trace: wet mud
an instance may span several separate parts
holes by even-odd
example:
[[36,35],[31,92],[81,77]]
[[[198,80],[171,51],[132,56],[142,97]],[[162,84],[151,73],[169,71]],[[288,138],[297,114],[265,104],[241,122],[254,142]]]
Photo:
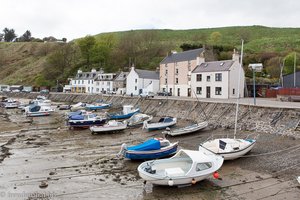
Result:
[[[300,186],[296,179],[300,174],[300,139],[274,134],[260,133],[257,139],[257,143],[251,152],[244,157],[233,161],[226,161],[219,172],[221,178],[217,179],[211,177],[194,185],[178,187],[168,187],[154,186],[150,183],[146,183],[138,176],[137,167],[142,162],[129,160],[117,157],[120,148],[123,143],[130,145],[140,143],[151,137],[163,137],[161,131],[147,132],[140,127],[128,129],[122,132],[99,134],[92,135],[88,129],[69,130],[66,126],[64,118],[65,111],[58,111],[47,117],[27,118],[17,109],[7,110],[0,108],[0,199],[150,199],[229,199],[297,199],[300,195]],[[187,135],[175,137],[167,137],[171,142],[179,141],[180,148],[184,148],[194,150],[198,149],[198,144],[210,137],[233,135],[233,129],[209,129]],[[257,136],[255,132],[239,132],[238,137]],[[177,127],[182,127],[192,122],[180,118]]]

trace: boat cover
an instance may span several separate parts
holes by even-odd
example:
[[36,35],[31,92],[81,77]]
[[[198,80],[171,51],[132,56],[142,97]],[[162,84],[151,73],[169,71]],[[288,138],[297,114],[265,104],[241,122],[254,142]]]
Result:
[[68,115],[70,117],[74,115],[81,115],[83,113],[81,112],[83,111],[79,110],[75,112],[69,112]]
[[72,115],[71,117],[70,115],[70,120],[83,120],[84,118],[84,116],[82,115]]
[[29,111],[32,112],[38,112],[40,110],[41,106],[35,105],[31,106],[30,105]]
[[159,141],[155,139],[150,139],[148,140],[143,143],[133,146],[128,147],[127,150],[144,151],[146,151],[157,150],[161,148],[160,141]]

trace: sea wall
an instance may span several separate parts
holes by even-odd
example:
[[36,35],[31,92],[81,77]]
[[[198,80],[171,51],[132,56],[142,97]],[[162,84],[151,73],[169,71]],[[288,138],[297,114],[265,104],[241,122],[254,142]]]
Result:
[[[113,103],[113,107],[118,108],[125,104],[130,104],[135,106],[139,106],[142,112],[156,116],[173,116],[182,119],[199,122],[205,120],[209,121],[209,127],[213,129],[217,128],[234,129],[235,111],[236,104],[224,103],[217,103],[180,100],[168,99],[146,99],[137,97],[119,96],[90,95],[85,94],[52,93],[47,96],[53,101],[69,104],[80,102],[84,102],[91,103],[97,100],[102,99],[107,102]],[[254,133],[261,132],[275,134],[297,138],[300,138],[300,127],[299,123],[300,119],[300,109],[280,108],[276,108],[240,105],[238,115],[238,130],[249,131]],[[34,99],[39,94],[33,93],[11,93],[7,95],[17,98],[27,98]]]

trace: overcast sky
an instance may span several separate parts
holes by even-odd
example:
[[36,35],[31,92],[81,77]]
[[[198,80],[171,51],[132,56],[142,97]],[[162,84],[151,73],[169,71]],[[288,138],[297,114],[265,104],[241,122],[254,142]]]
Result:
[[48,36],[53,36],[57,38],[61,38],[66,37],[69,41],[75,38],[106,32],[142,29],[184,29],[207,28],[230,26],[261,25],[275,27],[300,27],[300,0],[195,0],[0,0],[0,32],[6,27],[13,28],[18,36],[22,35],[26,30],[30,30],[33,37],[37,37],[41,38]]

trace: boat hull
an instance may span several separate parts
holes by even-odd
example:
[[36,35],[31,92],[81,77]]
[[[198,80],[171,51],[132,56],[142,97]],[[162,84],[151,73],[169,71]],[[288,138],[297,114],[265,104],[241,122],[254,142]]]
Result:
[[127,126],[125,123],[124,125],[116,126],[109,127],[101,126],[91,126],[90,129],[92,133],[97,133],[112,132],[122,131],[126,129],[127,127]]
[[97,120],[92,120],[88,121],[80,120],[69,120],[68,122],[68,126],[73,127],[88,128],[91,126],[98,125],[103,125],[106,121],[106,119],[101,119]]
[[133,160],[145,160],[161,158],[169,156],[174,154],[177,152],[178,144],[177,142],[169,147],[163,149],[150,151],[127,151],[124,153],[124,157]]
[[27,112],[26,115],[28,117],[34,117],[49,116],[50,114],[50,112]]
[[195,132],[205,128],[209,125],[208,124],[207,122],[201,122],[203,123],[194,124],[194,125],[179,129],[172,131],[164,131],[163,133],[173,136],[181,135]]
[[233,160],[239,158],[243,156],[249,152],[251,151],[254,146],[256,142],[255,141],[252,143],[247,147],[239,151],[228,153],[221,153],[217,154],[220,155],[224,157],[224,160]]
[[166,129],[167,127],[171,127],[175,125],[176,123],[177,122],[173,122],[171,123],[158,123],[148,124],[146,128],[148,131],[152,131],[157,130]]
[[109,118],[113,120],[124,119],[130,118],[131,117],[135,114],[139,112],[139,110],[137,110],[131,113],[121,115],[123,114],[118,115],[120,114],[109,114]]

